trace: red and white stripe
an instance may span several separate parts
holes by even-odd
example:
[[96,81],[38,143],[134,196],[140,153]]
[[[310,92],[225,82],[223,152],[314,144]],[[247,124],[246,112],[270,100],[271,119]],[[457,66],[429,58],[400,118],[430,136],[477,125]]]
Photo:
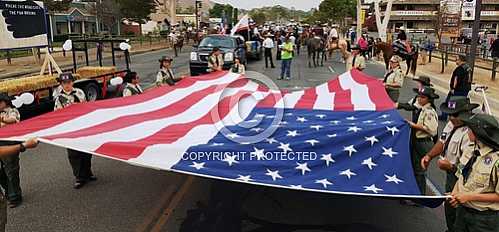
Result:
[[[183,154],[192,146],[205,144],[218,133],[221,127],[235,125],[243,121],[255,107],[264,107],[295,108],[315,110],[331,110],[348,111],[357,110],[376,111],[393,109],[393,104],[388,97],[381,82],[357,71],[352,71],[317,87],[295,92],[283,92],[270,90],[237,74],[225,72],[218,72],[199,77],[187,78],[174,87],[157,88],[137,96],[74,105],[62,110],[46,114],[36,118],[24,121],[19,124],[0,129],[0,138],[15,140],[22,140],[32,137],[38,137],[45,142],[106,157],[125,161],[137,165],[168,170],[181,159]],[[216,112],[219,117],[212,117]]]

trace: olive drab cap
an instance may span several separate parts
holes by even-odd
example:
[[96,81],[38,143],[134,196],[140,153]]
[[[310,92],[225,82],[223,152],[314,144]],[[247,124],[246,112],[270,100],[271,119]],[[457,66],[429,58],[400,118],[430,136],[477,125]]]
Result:
[[58,82],[70,81],[74,81],[75,79],[72,73],[61,73],[57,79]]
[[418,95],[419,96],[425,96],[431,99],[438,99],[439,97],[440,96],[436,94],[434,89],[426,86],[419,90],[415,89],[414,90]]
[[499,124],[497,120],[493,116],[485,114],[461,114],[459,117],[468,128],[470,128],[478,139],[478,140],[496,150],[499,150]]
[[431,87],[432,86],[430,77],[428,76],[422,75],[417,78],[413,78],[414,81],[416,81],[420,82],[423,86],[427,86]]
[[469,112],[478,107],[479,107],[479,104],[470,103],[470,99],[463,96],[451,96],[448,101],[441,104],[440,106],[440,110],[445,113],[450,114],[460,113],[465,112]]

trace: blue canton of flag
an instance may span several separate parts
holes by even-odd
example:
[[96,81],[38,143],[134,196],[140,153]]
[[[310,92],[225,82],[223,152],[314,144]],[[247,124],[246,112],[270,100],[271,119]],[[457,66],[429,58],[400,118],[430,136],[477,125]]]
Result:
[[[231,133],[225,135],[220,132],[206,144],[189,148],[182,160],[172,168],[176,170],[202,176],[214,177],[234,181],[305,190],[348,194],[400,196],[405,195],[420,195],[413,173],[409,149],[410,128],[395,110],[379,112],[367,111],[344,112],[294,109],[285,109],[282,121],[276,124],[272,124],[276,114],[276,108],[256,108],[244,122],[238,125],[226,127]],[[257,143],[234,142],[239,137],[254,136],[269,127],[278,127],[273,135]],[[260,122],[257,126],[250,128],[247,127],[255,122]]]

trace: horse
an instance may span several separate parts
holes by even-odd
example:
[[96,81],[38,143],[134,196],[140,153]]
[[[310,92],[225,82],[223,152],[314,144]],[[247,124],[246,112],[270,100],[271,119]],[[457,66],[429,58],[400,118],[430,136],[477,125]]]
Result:
[[179,51],[181,54],[184,43],[184,36],[180,36],[175,40],[177,41],[173,41],[173,45],[175,56],[175,57],[179,57],[178,56]]
[[312,35],[306,39],[306,42],[308,54],[308,64],[311,69],[312,65],[312,61],[315,68],[318,66],[320,60],[320,66],[324,66],[324,61],[326,58],[326,44],[325,42],[322,38],[315,36]]
[[393,55],[399,55],[402,59],[406,61],[407,67],[406,76],[410,73],[414,76],[415,76],[417,68],[417,62],[419,54],[416,48],[412,50],[416,51],[412,54],[407,55],[395,54],[395,53],[391,44],[384,42],[379,42],[375,44],[375,53],[374,55],[376,56],[382,52],[383,52],[383,58],[385,63],[386,69],[389,69],[389,62]]

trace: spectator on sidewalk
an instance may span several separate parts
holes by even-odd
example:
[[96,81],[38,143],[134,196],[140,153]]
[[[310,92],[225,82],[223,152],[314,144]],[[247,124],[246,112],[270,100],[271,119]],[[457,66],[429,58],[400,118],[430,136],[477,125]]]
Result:
[[388,71],[385,75],[383,83],[384,83],[386,91],[390,98],[393,102],[398,102],[398,101],[400,94],[400,90],[402,87],[404,80],[404,76],[402,72],[402,70],[400,66],[400,63],[402,59],[398,56],[394,55],[390,60],[389,66],[390,66]]
[[428,61],[428,57],[432,50],[433,50],[433,46],[431,40],[427,37],[426,37],[421,47],[421,60],[420,65],[425,65]]
[[265,35],[266,39],[263,42],[264,51],[265,61],[265,67],[268,68],[268,65],[270,59],[270,62],[271,68],[275,68],[275,67],[272,56],[272,49],[275,47],[273,39],[272,40],[273,36],[270,33]]
[[492,58],[498,59],[499,57],[499,38],[498,38],[496,39],[495,39],[493,43],[491,45],[490,49]]
[[[471,89],[471,85],[472,81],[471,76],[471,69],[467,63],[466,56],[462,55],[458,55],[456,62],[457,66],[454,71],[451,78],[450,85],[450,90],[447,97],[445,102],[447,102],[451,96],[461,96],[468,97],[469,92]],[[446,121],[447,119],[447,113],[442,112],[440,119]]]
[[282,61],[281,68],[281,74],[279,79],[284,79],[285,77],[287,81],[291,79],[291,65],[293,57],[294,47],[294,46],[291,42],[289,37],[286,37],[283,45],[281,45],[282,47],[282,52],[281,57]]

